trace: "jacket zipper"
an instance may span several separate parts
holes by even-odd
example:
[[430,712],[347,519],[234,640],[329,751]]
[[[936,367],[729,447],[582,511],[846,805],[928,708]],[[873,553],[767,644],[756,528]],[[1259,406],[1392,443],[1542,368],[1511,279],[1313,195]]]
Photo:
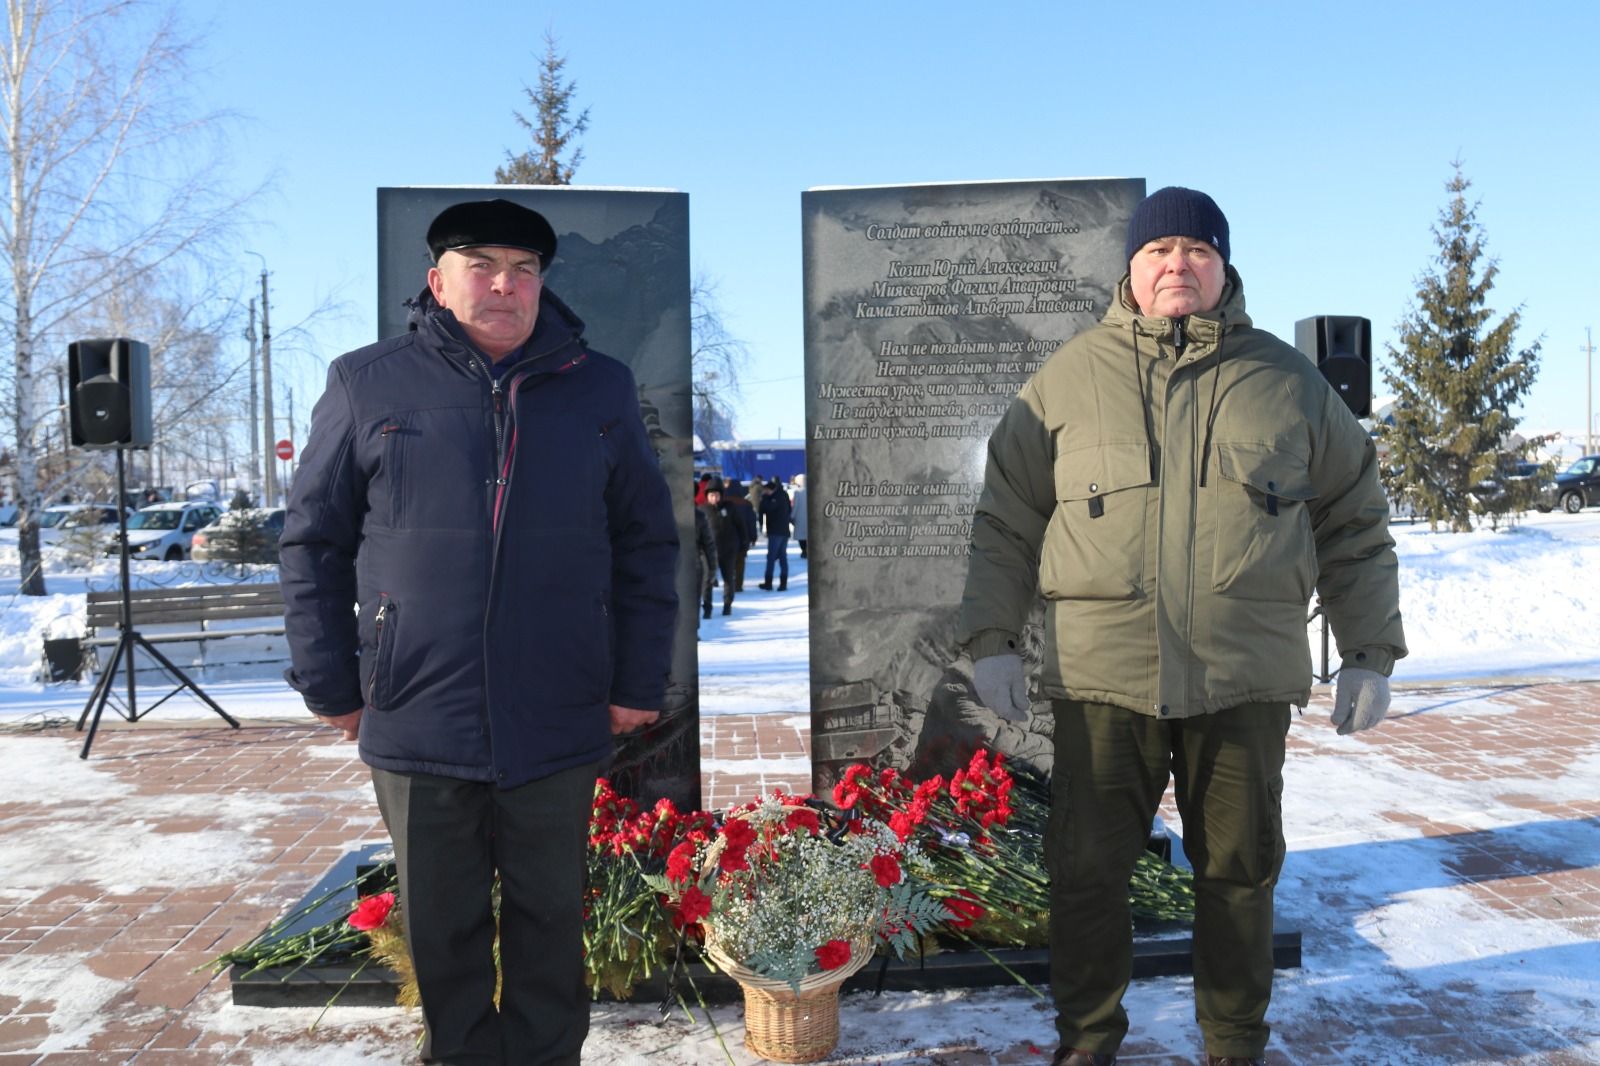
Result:
[[381,593],[378,609],[375,616],[375,641],[376,645],[374,667],[369,683],[367,697],[367,706],[376,710],[375,696],[376,686],[385,662],[385,636],[384,631],[386,616],[391,606],[387,593]]

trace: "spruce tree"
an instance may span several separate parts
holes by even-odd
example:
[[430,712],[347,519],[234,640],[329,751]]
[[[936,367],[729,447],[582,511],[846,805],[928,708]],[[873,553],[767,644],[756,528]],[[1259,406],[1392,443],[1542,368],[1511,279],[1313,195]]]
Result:
[[518,111],[512,111],[516,120],[532,136],[533,146],[519,155],[507,151],[507,164],[496,169],[495,181],[499,184],[569,185],[584,154],[575,145],[569,159],[563,161],[562,154],[578,135],[587,130],[589,111],[586,107],[572,122],[567,118],[575,100],[577,85],[575,81],[563,82],[561,76],[567,61],[557,50],[555,37],[547,31],[545,35],[546,50],[541,64],[537,90],[524,85],[524,90],[534,109],[535,118],[531,120]]
[[1499,269],[1496,259],[1486,256],[1484,234],[1476,219],[1478,202],[1466,199],[1471,184],[1456,161],[1454,177],[1444,186],[1451,196],[1433,228],[1438,250],[1433,266],[1420,275],[1415,303],[1398,325],[1398,345],[1387,348],[1392,368],[1384,371],[1385,382],[1394,395],[1393,424],[1380,427],[1388,452],[1381,471],[1390,498],[1410,504],[1436,530],[1444,524],[1453,532],[1470,531],[1474,514],[1497,517],[1521,502],[1512,493],[1474,493],[1472,487],[1503,476],[1514,462],[1524,457],[1531,444],[1509,445],[1509,438],[1520,419],[1511,413],[1533,384],[1537,371],[1540,342],[1515,352],[1512,339],[1520,323],[1520,307],[1491,325],[1494,314],[1486,302]]

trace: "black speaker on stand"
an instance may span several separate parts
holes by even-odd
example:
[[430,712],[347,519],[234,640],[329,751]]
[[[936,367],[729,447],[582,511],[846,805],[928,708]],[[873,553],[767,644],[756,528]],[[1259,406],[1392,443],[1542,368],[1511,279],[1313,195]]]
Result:
[[1311,360],[1357,418],[1370,417],[1372,404],[1371,377],[1371,321],[1359,316],[1316,316],[1295,322],[1295,346]]
[[121,607],[118,641],[77,723],[77,731],[89,730],[79,756],[86,760],[120,665],[126,680],[126,708],[114,708],[126,721],[137,722],[141,716],[138,709],[133,654],[136,646],[156,661],[179,685],[145,710],[145,714],[186,688],[236,729],[241,726],[191,679],[135,629],[132,621],[126,512],[126,482],[124,452],[130,448],[149,448],[153,441],[149,350],[144,343],[123,338],[80,340],[70,344],[68,352],[70,424],[73,444],[84,448],[116,451]]
[[[1316,316],[1299,320],[1295,324],[1295,347],[1311,359],[1351,412],[1358,418],[1370,418],[1372,407],[1371,376],[1371,321],[1360,316]],[[1321,672],[1315,679],[1326,684],[1338,673],[1330,670],[1329,635],[1327,617],[1319,600],[1309,620],[1321,617]]]

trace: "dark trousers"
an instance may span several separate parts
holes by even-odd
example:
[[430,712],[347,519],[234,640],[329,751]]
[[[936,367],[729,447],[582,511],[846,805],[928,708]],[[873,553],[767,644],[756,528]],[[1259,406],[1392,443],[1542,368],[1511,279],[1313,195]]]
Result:
[[765,584],[771,586],[774,564],[778,565],[780,571],[782,583],[786,584],[788,575],[786,551],[788,536],[783,534],[767,534],[767,554],[765,572]]
[[1247,703],[1215,714],[1165,721],[1121,708],[1076,701],[1055,701],[1055,757],[1045,858],[1051,875],[1051,984],[1062,1045],[1102,1053],[1116,1052],[1127,1032],[1128,1019],[1121,1002],[1131,976],[1132,935],[1127,886],[1171,773],[1183,826],[1183,848],[1194,869],[1197,907],[1192,940],[1196,1013],[1210,1055],[1261,1057],[1271,1032],[1264,1021],[1272,987],[1273,892],[1285,853],[1281,815],[1282,772],[1290,713],[1288,704]]
[[[425,1030],[422,1061],[453,1066],[521,1066],[527,1064],[577,1066],[589,1025],[589,996],[583,981],[582,926],[588,825],[599,764],[588,764],[512,789],[430,775],[373,770],[375,793],[395,848],[405,933],[419,981]],[[503,983],[500,1010],[495,1009],[494,917],[490,891],[497,870],[501,881],[500,936]]]
[[[731,608],[739,583],[737,579],[739,557],[735,553],[727,555],[718,555],[718,569],[722,577],[723,601],[725,607]],[[709,578],[703,583],[702,604],[703,610],[709,611],[713,601],[712,585]]]

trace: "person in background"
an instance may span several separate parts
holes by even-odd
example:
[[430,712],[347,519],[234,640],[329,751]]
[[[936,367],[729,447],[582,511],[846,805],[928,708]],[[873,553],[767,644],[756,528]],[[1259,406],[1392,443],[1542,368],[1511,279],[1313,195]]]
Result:
[[773,589],[772,579],[775,564],[780,574],[779,591],[787,589],[788,568],[786,551],[791,527],[792,510],[789,498],[778,478],[774,476],[770,480],[760,505],[767,541],[767,554],[764,580],[758,587],[769,591]]
[[1312,676],[1304,618],[1313,591],[1319,596],[1343,656],[1332,719],[1340,735],[1374,727],[1387,713],[1392,665],[1406,653],[1398,603],[1398,569],[1373,441],[1314,365],[1295,349],[1251,325],[1231,253],[1227,220],[1209,195],[1167,187],[1144,199],[1130,219],[1124,250],[1128,267],[1101,323],[1066,342],[1028,381],[990,436],[958,628],[980,701],[1004,717],[1021,721],[1030,709],[1019,634],[1039,592],[1048,602],[1043,688],[1054,704],[1054,775],[1045,850],[1051,876],[1050,973],[1060,1041],[1055,1066],[1109,1066],[1128,1030],[1123,998],[1132,972],[1128,880],[1171,776],[1195,875],[1194,1006],[1211,1066],[1264,1063],[1273,972],[1274,889],[1285,854],[1280,798],[1291,707],[1308,703]]
[[[285,675],[313,713],[360,745],[395,852],[406,939],[421,990],[424,1063],[577,1066],[589,1023],[590,998],[583,979],[582,916],[588,830],[596,778],[613,754],[613,737],[655,722],[665,701],[677,612],[675,573],[679,536],[668,489],[644,426],[634,377],[626,366],[587,347],[583,322],[543,284],[557,236],[543,215],[508,200],[457,203],[434,217],[425,237],[433,262],[406,333],[345,354],[332,362],[288,504],[280,561],[291,666]],[[496,1008],[496,932],[502,980]]]
[[748,552],[759,537],[759,525],[755,509],[748,499],[748,489],[737,479],[730,479],[726,486],[723,505],[726,512],[735,522],[741,535],[735,568],[737,579],[736,590],[743,592]]
[[[723,504],[723,484],[714,479],[706,488],[705,502],[699,509],[706,519],[714,537],[717,553],[716,561],[722,577],[723,599],[722,615],[731,615],[736,590],[736,564],[741,536],[735,519],[729,515]],[[712,609],[711,588],[707,587],[703,592],[702,605],[702,618],[710,618]]]
[[694,510],[695,515],[697,556],[700,570],[700,590],[702,610],[701,618],[711,618],[713,579],[718,563],[718,555],[716,538],[703,506],[697,506]]
[[793,490],[791,494],[791,501],[793,534],[799,549],[799,557],[805,559],[807,555],[808,514],[806,504],[805,474],[796,474],[792,480]]

